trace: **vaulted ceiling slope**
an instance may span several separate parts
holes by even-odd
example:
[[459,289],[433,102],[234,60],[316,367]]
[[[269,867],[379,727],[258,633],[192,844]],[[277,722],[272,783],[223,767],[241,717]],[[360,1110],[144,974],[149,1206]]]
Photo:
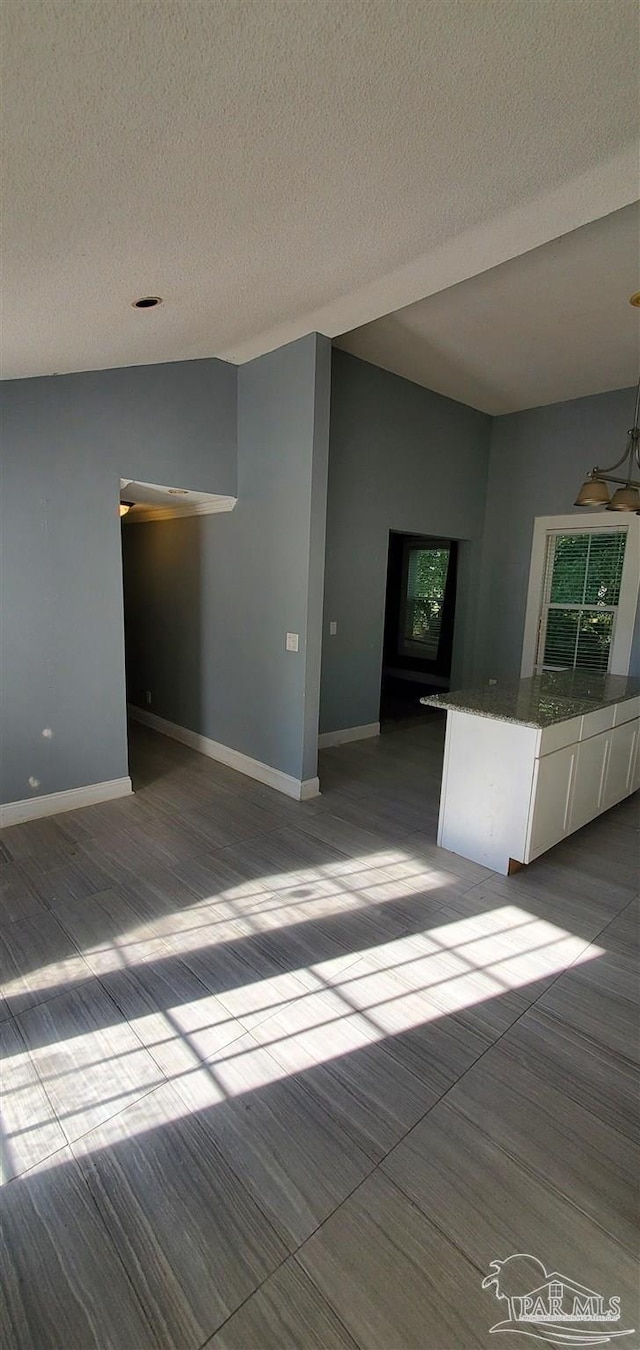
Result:
[[640,311],[628,305],[630,295],[640,287],[640,204],[636,203],[495,268],[344,335],[336,341],[343,349],[436,391],[494,415],[635,385],[640,367]]
[[[3,359],[6,378],[217,355],[238,363],[314,329],[335,336],[443,289],[627,204],[636,190],[636,0],[233,0],[3,0]],[[144,293],[163,296],[164,305],[142,313],[130,307]]]

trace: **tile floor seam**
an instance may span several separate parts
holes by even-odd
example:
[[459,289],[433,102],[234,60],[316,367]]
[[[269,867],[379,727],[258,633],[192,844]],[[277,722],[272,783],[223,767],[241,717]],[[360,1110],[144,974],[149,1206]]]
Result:
[[[80,989],[87,985],[91,984],[95,978],[91,972],[87,976],[82,979],[57,987],[55,991],[43,998],[39,998],[25,1007],[20,1009],[16,1012],[11,1012],[10,1015],[17,1018],[24,1016],[37,1008],[40,1008],[60,997],[62,997],[70,991]],[[16,999],[21,995],[10,995],[9,998]]]
[[[129,1101],[100,1121],[100,1127],[119,1117],[128,1109],[164,1087],[170,1080],[143,1043],[128,1018],[124,1018],[125,1023],[138,1042],[138,1048],[146,1053],[163,1080],[155,1084],[147,1090],[140,1093],[133,1102]],[[19,1025],[17,1029],[25,1046],[26,1051],[39,1084],[44,1092],[51,1108],[53,1117],[59,1124],[66,1141],[65,1146],[71,1148],[99,1126],[93,1125],[72,1140],[69,1139],[64,1124],[64,1117],[61,1117],[52,1102],[46,1087],[46,1081],[41,1076],[33,1055],[22,1034]],[[91,981],[83,981],[81,985],[97,982],[105,995],[114,1006],[119,1015],[123,1016],[122,1012],[109,992],[102,983],[99,976],[94,976]],[[68,989],[55,997],[64,997]],[[29,1008],[21,1016],[27,1015],[33,1009]],[[82,985],[72,986],[73,992]],[[36,1007],[43,1007],[39,1003]]]
[[[198,1060],[198,1064],[193,1066],[193,1069],[187,1072],[199,1072],[204,1069],[210,1071],[217,1061],[214,1058],[208,1059],[203,1058],[197,1050],[190,1043],[190,1032],[180,1036],[183,1041],[189,1042],[189,1047]],[[175,1085],[176,1081],[184,1076],[183,1074],[176,1075],[169,1077],[166,1070],[163,1069],[157,1057],[148,1046],[143,1046],[147,1053],[158,1068],[159,1072],[163,1074],[165,1080],[165,1084],[159,1084],[150,1091],[155,1092],[167,1084],[171,1085]],[[221,1049],[226,1050],[238,1040],[243,1038],[251,1032],[240,1023],[240,1030],[233,1035],[229,1041],[225,1042]],[[128,1025],[133,1029],[130,1019],[123,1014]],[[122,1110],[127,1110],[129,1106],[125,1106]],[[134,1105],[137,1103],[131,1103],[128,1105]],[[179,1087],[175,1089],[179,1092]],[[218,1054],[219,1050],[214,1053]]]
[[[391,1184],[418,1215],[440,1234],[447,1244],[456,1251],[463,1261],[482,1276],[483,1268],[459,1246],[458,1242],[450,1235],[429,1215],[423,1210],[411,1196],[406,1193],[396,1180],[383,1170],[380,1162],[372,1171],[381,1171],[386,1182]],[[353,1190],[318,1226],[292,1254],[293,1259],[297,1260],[300,1252],[304,1247],[340,1209],[350,1201],[359,1189],[371,1179],[373,1172],[363,1178]],[[335,1315],[340,1317],[332,1302],[317,1284],[313,1276],[300,1261],[297,1262],[322,1298],[328,1303]],[[403,1350],[421,1350],[421,1347],[404,1347]],[[356,1340],[354,1333],[348,1332],[352,1339]],[[369,1347],[361,1346],[359,1350],[369,1350]],[[452,1346],[450,1350],[458,1350]]]
[[[56,1122],[60,1129],[64,1142],[59,1149],[55,1149],[46,1158],[52,1157],[69,1147],[69,1143],[59,1117],[45,1084],[41,1078],[17,1020],[12,1017],[13,1028],[23,1047],[23,1051],[27,1056],[31,1068],[39,1087],[43,1094],[51,1112],[51,1119]],[[4,1184],[9,1184],[13,1181],[19,1181],[33,1169],[28,1168],[12,1177]],[[35,1166],[40,1166],[43,1159]]]
[[350,1332],[346,1324],[337,1309],[326,1294],[320,1289],[313,1277],[298,1260],[297,1253],[292,1255],[290,1259],[294,1262],[297,1268],[310,1283],[319,1295],[326,1303],[329,1308],[349,1339],[358,1347],[358,1350],[368,1350],[368,1348],[360,1345],[354,1333]]
[[[69,928],[65,924],[64,919],[64,915],[60,915],[56,912],[55,917],[68,938],[74,945],[79,954],[88,965],[86,952],[86,948],[80,947]],[[168,943],[164,938],[151,934],[150,939],[166,948],[166,952],[161,952],[161,959],[165,959],[169,956],[175,955],[171,950]],[[90,978],[100,980],[100,973],[96,972],[89,966],[90,974]],[[139,921],[143,926],[147,921],[141,916],[135,916]],[[140,962],[135,968],[142,966],[147,962]],[[117,889],[115,886],[108,888],[109,891]],[[106,892],[97,892],[96,895],[102,895]],[[125,969],[126,967],[118,966],[117,969]]]
[[[265,1219],[276,1232],[287,1249],[287,1255],[286,1260],[293,1256],[302,1244],[307,1241],[310,1234],[305,1238],[301,1244],[291,1250],[289,1247],[289,1241],[284,1232],[284,1228],[280,1229],[278,1225],[278,1221],[275,1216],[271,1219],[251,1190],[251,1192],[237,1171],[231,1158],[222,1152],[222,1149],[213,1138],[214,1147],[243,1189],[249,1193]],[[334,1213],[344,1202],[354,1190],[376,1170],[378,1163],[372,1159],[361,1149],[362,1154],[372,1163],[371,1167],[360,1180],[355,1185],[346,1197],[336,1203],[330,1213]],[[243,1033],[251,1039],[256,1049],[264,1052],[264,1048],[254,1038],[251,1031],[247,1031]],[[339,1121],[325,1108],[327,1114],[329,1114],[334,1125],[342,1132],[342,1128]],[[326,1220],[331,1215],[327,1215],[311,1232],[315,1232]],[[279,1068],[281,1067],[278,1061],[274,1059],[274,1064]],[[272,1058],[268,1049],[265,1052]],[[284,1264],[283,1260],[280,1264]]]
[[[277,825],[271,830],[262,830],[238,840],[231,841],[227,844],[216,846],[209,851],[215,856],[232,848],[238,848],[246,844],[253,843],[257,840],[263,839],[267,840],[274,834],[280,833],[284,829],[291,828],[292,826]],[[349,855],[344,853],[333,845],[329,845],[334,851],[342,854],[342,856],[348,859]],[[311,862],[307,862],[301,857],[300,862],[302,866],[312,866]],[[245,878],[249,880],[253,880],[253,878]],[[309,836],[315,838],[317,836]]]
[[101,1119],[99,1123],[91,1126],[80,1134],[69,1140],[64,1129],[63,1118],[56,1114],[56,1119],[60,1124],[66,1139],[66,1147],[72,1149],[90,1134],[112,1122],[130,1108],[138,1105],[144,1100],[166,1087],[168,1081],[163,1074],[164,1081],[157,1083],[140,1094],[134,1101],[130,1101],[111,1114]]
[[61,1145],[50,1153],[43,1156],[34,1167],[25,1168],[24,1170],[10,1177],[5,1181],[0,1184],[0,1194],[6,1187],[11,1186],[16,1182],[24,1181],[39,1170],[48,1170],[45,1165],[49,1160],[58,1156],[57,1154],[66,1153],[70,1146],[65,1139],[65,1143]]
[[[383,1166],[384,1162],[391,1152],[402,1143],[408,1134],[429,1115],[434,1106],[438,1104],[457,1083],[463,1078],[465,1073],[480,1059],[486,1054],[488,1049],[492,1049],[494,1046],[489,1046],[482,1051],[473,1064],[468,1066],[458,1078],[443,1093],[440,1098],[429,1107],[426,1112],[407,1129],[395,1142],[379,1160],[375,1161],[372,1160],[372,1167],[355,1185],[324,1217],[316,1226],[293,1250],[289,1252],[288,1257],[276,1268],[278,1269],[290,1259],[296,1259],[299,1253],[302,1249],[319,1231],[353,1196],[378,1170],[382,1171],[385,1179],[391,1182],[418,1213],[435,1227],[442,1233],[448,1243],[460,1252],[466,1262],[472,1265],[479,1270],[477,1264],[468,1257],[449,1236],[445,1233],[425,1214],[411,1197],[407,1195],[397,1183],[394,1178],[390,1178]],[[313,1278],[305,1268],[301,1266],[305,1274],[311,1281],[319,1294],[329,1305],[339,1321],[342,1321],[339,1316],[330,1300],[321,1291]],[[246,1303],[262,1286],[272,1276],[268,1276],[252,1292],[244,1301]],[[200,1349],[201,1350],[206,1346],[208,1340],[222,1328],[218,1326],[205,1341]],[[355,1340],[355,1337],[349,1332],[351,1339]],[[235,1312],[240,1311],[237,1308]]]
[[[503,882],[508,879],[501,873],[493,872],[489,878],[475,882],[471,888],[473,890],[483,886],[490,890],[492,889],[491,882],[494,877]],[[621,909],[612,916],[607,919],[607,925],[618,917],[634,900],[638,898],[637,894],[633,894],[624,898],[621,903]],[[549,898],[532,891],[530,897],[535,902],[540,901],[547,903]],[[503,892],[493,892],[497,895],[503,896]],[[527,892],[521,897],[524,901]],[[504,898],[506,903],[506,895]]]
[[[352,1197],[363,1184],[370,1179],[374,1172],[378,1170],[378,1164],[373,1163],[372,1167],[314,1228],[293,1250],[289,1250],[283,1259],[246,1297],[240,1305],[220,1324],[206,1337],[199,1350],[203,1350],[209,1342],[221,1329],[273,1276],[280,1269],[290,1261],[296,1260],[298,1253],[304,1246]],[[304,1274],[331,1309],[339,1322],[344,1326],[341,1319],[328,1298],[322,1292],[304,1267],[300,1266]],[[355,1341],[355,1337],[349,1332],[351,1339]],[[273,1225],[273,1221],[264,1216]],[[417,1208],[414,1202],[410,1202]]]
[[[468,1117],[454,1105],[450,1108],[463,1118],[469,1125],[492,1144],[531,1179],[545,1187],[559,1199],[568,1205],[613,1242],[624,1254],[629,1254],[627,1247],[615,1234],[609,1232],[599,1220],[588,1213],[568,1195],[557,1187],[550,1179],[544,1178],[527,1161],[510,1151],[504,1144],[496,1145],[492,1137],[475,1119]],[[420,1209],[417,1201],[405,1190],[402,1182],[393,1174],[385,1169],[385,1165],[388,1155],[378,1164],[388,1178]],[[422,1210],[425,1215],[435,1226],[440,1227],[428,1211]],[[441,1229],[445,1237],[457,1246],[453,1238]]]
[[291,1252],[287,1254],[270,1273],[265,1276],[260,1282],[227,1317],[207,1334],[205,1338],[198,1347],[194,1347],[194,1350],[205,1350],[214,1336],[218,1334],[223,1328],[260,1290],[279,1270],[291,1260],[295,1259]]
[[[570,965],[556,975],[542,992],[515,1018],[513,1022],[500,1033],[491,1044],[485,1047],[479,1054],[443,1092],[436,1102],[433,1102],[420,1118],[401,1135],[394,1144],[376,1163],[376,1168],[384,1169],[384,1164],[391,1152],[401,1144],[411,1131],[424,1121],[436,1105],[441,1104],[451,1091],[460,1084],[468,1073],[507,1036],[518,1023],[531,1012],[537,1003],[572,967],[579,960],[578,956]],[[616,919],[612,919],[597,935],[599,937]],[[626,910],[633,901],[625,906]],[[590,941],[587,946],[593,945]],[[621,917],[617,914],[615,918]]]
[[[223,1164],[233,1176],[236,1182],[252,1202],[261,1215],[267,1226],[275,1235],[285,1250],[285,1255],[264,1277],[259,1283],[225,1319],[207,1335],[201,1345],[205,1346],[212,1336],[218,1332],[221,1326],[233,1316],[275,1273],[293,1257],[294,1253],[289,1249],[287,1240],[275,1217],[270,1217],[260,1202],[254,1191],[249,1189],[237,1172],[230,1159],[224,1154],[214,1138],[212,1136],[211,1144],[214,1151],[220,1158]],[[85,1177],[84,1171],[73,1156],[82,1176],[91,1193],[92,1201],[98,1212],[102,1224],[107,1230],[110,1241],[115,1247],[115,1239],[112,1235],[108,1220],[101,1210],[99,1197],[92,1191],[90,1175]],[[127,1271],[128,1282],[133,1286],[137,1302],[142,1305],[146,1320],[153,1334],[154,1326],[149,1321],[140,1295],[138,1295],[131,1277]],[[73,1154],[73,1145],[68,1146]],[[161,1090],[162,1086],[153,1091]],[[81,1142],[76,1139],[75,1143]]]
[[[196,1350],[206,1350],[214,1336],[218,1335],[224,1328],[241,1310],[282,1268],[290,1263],[295,1263],[297,1268],[313,1287],[321,1298],[328,1306],[347,1337],[354,1345],[358,1345],[356,1338],[349,1330],[337,1311],[326,1295],[321,1291],[313,1278],[298,1261],[295,1253],[290,1253],[243,1301],[232,1313],[210,1333]],[[357,1350],[366,1350],[363,1346]]]

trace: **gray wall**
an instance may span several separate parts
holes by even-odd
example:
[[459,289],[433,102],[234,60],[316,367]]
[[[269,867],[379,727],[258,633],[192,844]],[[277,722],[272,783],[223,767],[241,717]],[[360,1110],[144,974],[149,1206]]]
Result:
[[[128,680],[131,699],[144,707],[144,690],[152,691],[151,711],[300,779],[316,776],[331,353],[328,339],[311,335],[241,367],[238,374],[238,504],[233,513],[192,519],[125,526],[124,541]],[[296,655],[285,651],[286,631],[300,634],[300,650]]]
[[[519,675],[534,520],[537,516],[577,513],[589,520],[589,512],[572,507],[573,500],[588,470],[596,464],[613,464],[622,452],[633,416],[635,390],[627,389],[497,417],[493,422],[490,468],[484,536],[482,578],[477,630],[476,671],[481,678]],[[632,672],[640,675],[640,639],[637,628]]]
[[[378,721],[389,530],[429,534],[465,541],[460,548],[452,680],[459,684],[471,678],[478,579],[491,425],[489,417],[335,349],[332,366],[329,487],[320,730],[327,731]],[[337,636],[328,636],[330,620],[338,620]]]
[[[3,606],[0,652],[0,800],[8,803],[127,774],[120,527],[116,506],[120,476],[241,496],[235,513],[126,528],[129,680],[132,698],[144,705],[144,689],[152,689],[152,710],[301,779],[315,776],[320,645],[324,631],[321,731],[372,722],[378,718],[388,535],[390,529],[458,538],[461,545],[453,681],[518,672],[534,516],[567,512],[586,467],[617,456],[632,418],[633,391],[627,390],[495,419],[488,493],[485,500],[492,419],[329,347],[328,340],[312,335],[239,369],[211,360],[2,383],[1,555]],[[329,402],[332,381],[324,623],[322,605]],[[300,653],[284,652],[286,630],[300,633]],[[640,674],[640,634],[636,635],[634,669]],[[338,620],[338,636],[327,637],[329,620]]]
[[0,640],[0,800],[6,803],[127,775],[122,602],[121,540],[117,506],[120,476],[222,493],[236,493],[236,369],[214,359],[3,383],[0,517],[3,606]]

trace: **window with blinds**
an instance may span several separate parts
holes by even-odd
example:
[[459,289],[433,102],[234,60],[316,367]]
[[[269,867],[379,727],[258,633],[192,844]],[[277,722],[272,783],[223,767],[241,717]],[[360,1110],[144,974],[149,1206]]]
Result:
[[405,566],[406,570],[403,601],[401,608],[401,645],[403,652],[433,660],[437,659],[441,636],[445,597],[450,560],[450,546],[440,547],[408,546]]
[[620,592],[627,533],[625,528],[600,531],[548,533],[536,662],[536,670],[582,669],[600,673],[608,672]]

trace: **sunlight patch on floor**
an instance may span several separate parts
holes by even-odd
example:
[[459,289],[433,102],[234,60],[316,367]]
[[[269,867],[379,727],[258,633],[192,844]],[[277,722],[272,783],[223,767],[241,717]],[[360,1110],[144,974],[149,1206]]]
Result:
[[5,1063],[2,1126],[8,1156],[20,1170],[42,1160],[55,1137],[56,1119],[62,1126],[67,1140],[83,1150],[101,1148],[179,1117],[318,1066],[367,1046],[554,976],[572,965],[602,955],[602,949],[513,905],[503,905],[471,917],[450,916],[427,930],[168,1008],[147,1013],[98,1030],[10,1056]]
[[[0,992],[5,997],[19,997],[27,986],[31,993],[42,995],[39,1001],[72,984],[131,965],[161,960],[266,932],[428,892],[451,884],[451,875],[422,864],[400,850],[386,850],[374,854],[261,878],[258,882],[228,887],[184,907],[172,909],[115,936],[87,945],[69,957],[46,964],[29,974],[28,987],[21,975],[3,979]],[[105,927],[109,916],[104,913]]]

